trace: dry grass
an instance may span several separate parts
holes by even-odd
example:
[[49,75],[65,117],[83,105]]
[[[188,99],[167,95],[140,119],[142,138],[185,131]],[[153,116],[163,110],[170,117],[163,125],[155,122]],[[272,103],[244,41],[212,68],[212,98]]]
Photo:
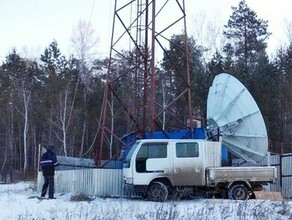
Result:
[[85,194],[81,193],[79,194],[73,195],[70,199],[70,201],[81,202],[79,201],[84,201],[91,202],[93,199],[94,201],[94,199]]

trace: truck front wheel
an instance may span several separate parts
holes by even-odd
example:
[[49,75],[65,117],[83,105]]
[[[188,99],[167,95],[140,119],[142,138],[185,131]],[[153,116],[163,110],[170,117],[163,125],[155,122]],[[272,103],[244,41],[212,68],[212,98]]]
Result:
[[166,186],[166,185],[161,182],[156,181],[152,183],[151,183],[147,191],[147,197],[150,201],[161,202],[165,202],[168,197],[168,190]]
[[247,188],[243,185],[234,185],[228,189],[228,198],[234,200],[244,200],[248,199],[248,192]]

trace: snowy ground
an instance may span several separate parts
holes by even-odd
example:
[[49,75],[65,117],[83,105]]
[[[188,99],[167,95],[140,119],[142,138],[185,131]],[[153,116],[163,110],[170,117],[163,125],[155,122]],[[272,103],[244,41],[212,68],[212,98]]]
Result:
[[6,220],[10,219],[20,220],[25,219],[44,220],[42,219],[67,220],[75,219],[90,220],[97,219],[102,220],[115,219],[128,220],[135,219],[139,220],[144,219],[160,219],[205,220],[209,219],[216,220],[233,220],[240,219],[273,220],[292,219],[292,201],[286,201],[282,202],[276,201],[252,200],[246,201],[237,201],[210,199],[203,199],[185,200],[173,202],[159,203],[152,202],[135,199],[117,198],[95,198],[89,202],[80,202],[71,201],[73,194],[55,194],[57,199],[51,200],[40,200],[37,198],[38,194],[35,190],[35,185],[31,182],[23,182],[15,184],[0,184],[0,220]]

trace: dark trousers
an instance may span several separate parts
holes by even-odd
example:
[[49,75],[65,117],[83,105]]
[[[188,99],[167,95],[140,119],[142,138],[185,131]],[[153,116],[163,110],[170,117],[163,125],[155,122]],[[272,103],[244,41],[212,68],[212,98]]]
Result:
[[44,183],[42,188],[41,197],[45,197],[47,191],[49,188],[49,198],[53,198],[54,196],[54,176],[44,176]]

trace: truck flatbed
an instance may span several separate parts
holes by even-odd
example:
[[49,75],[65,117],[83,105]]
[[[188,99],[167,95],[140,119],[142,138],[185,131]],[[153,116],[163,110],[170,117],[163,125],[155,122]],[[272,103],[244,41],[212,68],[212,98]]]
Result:
[[259,182],[275,182],[275,181],[277,177],[277,172],[276,167],[272,166],[258,166],[256,167],[208,167],[207,170],[207,184],[209,185],[213,185],[222,182],[242,181]]

